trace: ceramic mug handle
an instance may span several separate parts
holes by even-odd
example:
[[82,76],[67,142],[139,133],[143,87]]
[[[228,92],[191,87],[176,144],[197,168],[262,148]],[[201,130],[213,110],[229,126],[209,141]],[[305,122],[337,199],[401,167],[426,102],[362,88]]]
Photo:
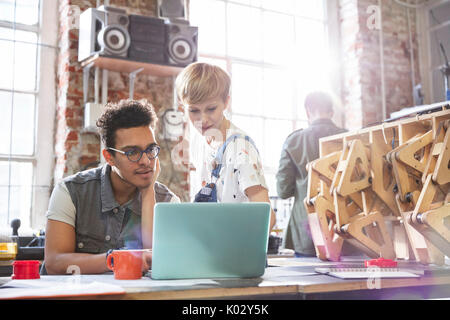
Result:
[[114,271],[114,264],[113,259],[113,255],[112,253],[108,255],[107,260],[107,266],[110,270]]

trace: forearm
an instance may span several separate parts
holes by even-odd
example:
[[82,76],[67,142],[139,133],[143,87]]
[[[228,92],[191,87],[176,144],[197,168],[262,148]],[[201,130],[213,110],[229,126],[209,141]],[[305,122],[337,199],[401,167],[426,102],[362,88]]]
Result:
[[106,253],[97,254],[81,253],[55,253],[45,257],[45,266],[48,274],[65,274],[79,271],[82,274],[96,274],[103,273],[109,271],[106,262]]
[[94,274],[107,272],[109,270],[106,265],[106,253],[99,254],[79,253],[75,253],[75,239],[76,239],[74,226],[68,224],[60,221],[49,219],[47,222],[46,230],[45,253],[45,266],[48,274],[66,274],[69,270],[69,273],[78,272],[85,274]]
[[141,228],[142,240],[143,248],[152,249],[153,228],[154,212],[154,207],[156,203],[155,193],[153,188],[142,194],[142,199],[141,222]]
[[270,219],[270,224],[269,233],[272,230],[275,225],[276,221],[276,217],[274,212],[272,208],[271,210]]
[[[261,186],[253,186],[246,189],[246,194],[247,196],[251,202],[266,202],[270,204],[271,204],[270,201],[267,189],[266,189]],[[274,212],[272,208],[270,208],[270,227],[269,232],[272,230],[276,222],[276,217]]]

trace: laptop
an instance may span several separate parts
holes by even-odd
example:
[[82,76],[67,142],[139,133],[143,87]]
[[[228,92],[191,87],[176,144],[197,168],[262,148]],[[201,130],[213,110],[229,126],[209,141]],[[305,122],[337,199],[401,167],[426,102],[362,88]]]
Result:
[[265,270],[269,231],[270,215],[270,205],[266,203],[157,203],[154,212],[153,241],[153,250],[151,279],[193,279],[216,278],[250,278],[263,276]]

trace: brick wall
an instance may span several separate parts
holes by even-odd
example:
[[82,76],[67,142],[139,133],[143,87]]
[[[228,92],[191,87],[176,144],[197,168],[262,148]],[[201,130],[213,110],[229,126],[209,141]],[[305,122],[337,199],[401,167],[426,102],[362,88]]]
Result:
[[[388,119],[392,112],[414,105],[412,90],[412,72],[414,67],[416,83],[420,83],[418,56],[418,49],[416,27],[416,16],[414,10],[410,10],[410,21],[408,26],[407,9],[393,1],[382,0],[380,9],[378,0],[340,0],[339,7],[342,58],[343,72],[342,99],[345,111],[346,127],[350,129],[359,128],[383,121],[383,100],[381,59],[380,48],[380,35],[381,29],[383,38],[384,70],[386,114]],[[373,19],[377,8],[381,13],[381,25],[377,25]],[[413,68],[411,64],[411,50],[413,50],[414,62]],[[412,33],[412,47],[411,49],[409,29]]]
[[[64,177],[75,173],[98,163],[100,155],[100,145],[99,136],[95,133],[87,132],[83,129],[84,117],[83,92],[83,73],[78,58],[78,30],[73,23],[73,12],[69,9],[79,7],[81,13],[88,8],[96,6],[96,0],[59,0],[59,12],[60,16],[59,25],[58,43],[59,51],[57,59],[57,106],[55,144],[55,154],[56,158],[54,174],[54,180],[58,181]],[[146,99],[153,104],[159,118],[165,110],[172,107],[173,101],[173,87],[174,79],[170,77],[159,77],[137,74],[134,86],[134,99]],[[189,191],[188,174],[184,166],[171,166],[171,151],[178,142],[161,141],[160,136],[162,121],[159,121],[156,132],[158,142],[162,145],[160,157],[161,171],[159,181],[165,184],[184,201],[189,201]],[[129,74],[108,71],[108,101],[118,101],[129,97]],[[126,9],[128,13],[156,16],[156,0],[137,1],[133,0],[111,0],[110,5]],[[89,101],[93,101],[93,79],[91,76],[89,91]]]

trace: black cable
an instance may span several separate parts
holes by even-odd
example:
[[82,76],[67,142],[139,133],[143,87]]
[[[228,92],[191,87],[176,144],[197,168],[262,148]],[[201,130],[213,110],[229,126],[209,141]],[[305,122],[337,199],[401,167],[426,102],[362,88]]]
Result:
[[393,150],[394,148],[395,150],[395,142],[396,132],[394,127],[393,130],[393,136],[391,144]]

